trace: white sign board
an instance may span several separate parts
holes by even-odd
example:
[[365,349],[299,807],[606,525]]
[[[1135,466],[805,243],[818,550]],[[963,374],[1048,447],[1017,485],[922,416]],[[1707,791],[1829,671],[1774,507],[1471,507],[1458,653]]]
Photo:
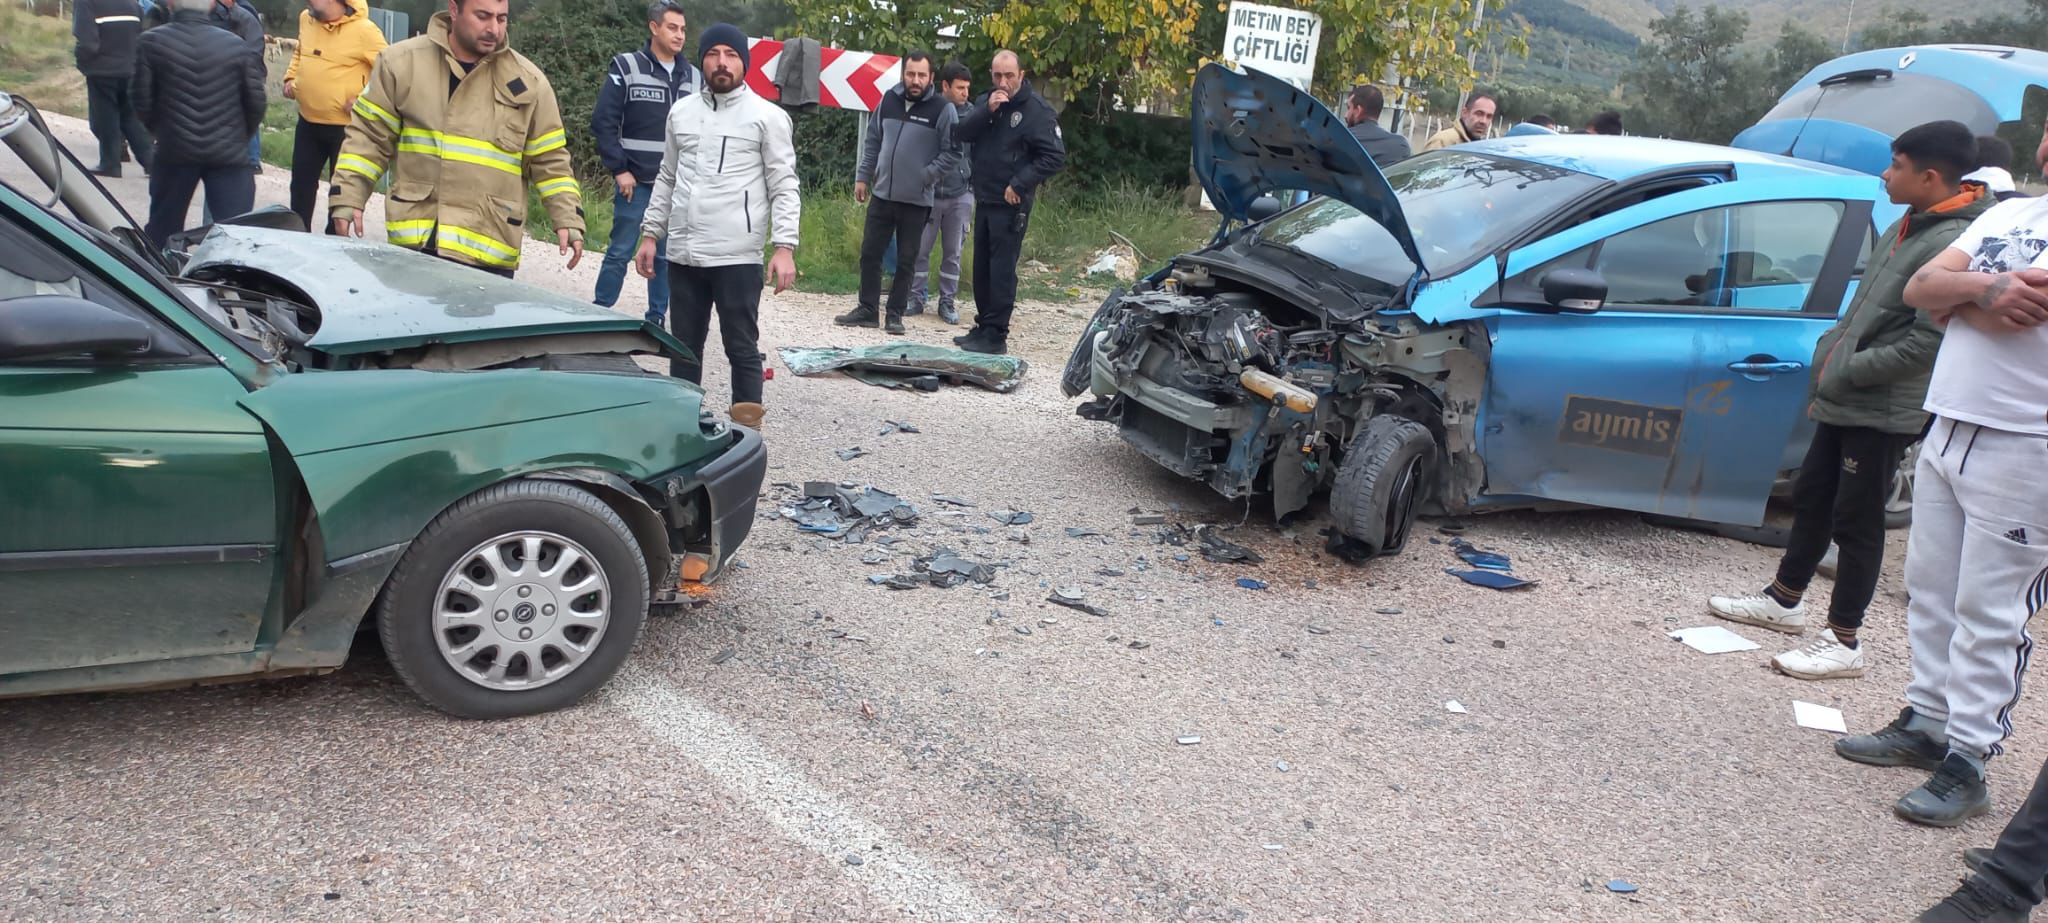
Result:
[[1240,68],[1253,68],[1280,78],[1305,92],[1310,89],[1322,24],[1319,16],[1310,12],[1243,2],[1232,2],[1228,8],[1228,17],[1222,58]]

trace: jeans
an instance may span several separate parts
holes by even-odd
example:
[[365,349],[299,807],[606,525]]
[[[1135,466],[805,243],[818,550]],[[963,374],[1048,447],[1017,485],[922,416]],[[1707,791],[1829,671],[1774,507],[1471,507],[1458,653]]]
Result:
[[763,285],[764,267],[759,263],[709,267],[698,267],[667,263],[672,299],[668,318],[673,335],[691,350],[691,359],[672,362],[671,375],[701,385],[703,358],[712,315],[717,314],[722,345],[732,369],[732,403],[761,403],[763,396],[763,357],[759,349],[758,307]]
[[182,230],[195,191],[203,181],[207,206],[211,213],[228,216],[242,215],[252,209],[254,196],[254,178],[245,164],[217,165],[158,163],[153,166],[150,179],[150,208],[145,233],[158,248],[167,246],[170,237]]
[[910,299],[919,304],[928,299],[927,281],[930,253],[936,241],[943,246],[939,281],[940,303],[949,304],[954,302],[958,289],[963,243],[975,209],[971,192],[960,196],[937,201],[923,232],[915,261],[915,270]]
[[261,164],[261,146],[260,142],[261,130],[260,125],[257,132],[251,136],[249,147],[249,165],[252,169],[260,172]]
[[1989,860],[1973,880],[1974,885],[1989,892],[2012,909],[2025,910],[2041,903],[2048,894],[2048,887],[2044,887],[2044,878],[2048,878],[2048,766],[2044,766],[2028,796],[1999,837]]
[[329,180],[346,135],[347,126],[312,123],[302,117],[298,122],[295,133],[290,186],[290,207],[307,225],[309,231],[324,229],[326,233],[332,234],[332,223],[323,216],[316,220],[314,210],[320,187]]
[[1006,342],[1015,305],[1018,263],[1028,224],[1030,203],[1015,207],[1003,202],[979,202],[975,214],[973,284],[976,312],[974,331]]
[[121,169],[124,143],[134,151],[136,161],[144,171],[149,171],[154,151],[153,139],[135,110],[131,94],[132,82],[129,77],[87,77],[89,126],[99,145],[97,170],[119,176]]
[[[638,247],[641,223],[653,193],[652,183],[640,183],[635,186],[633,197],[629,199],[615,192],[610,237],[598,277],[594,303],[610,308],[616,303]],[[662,323],[670,302],[670,284],[665,257],[665,239],[657,239],[655,251],[657,272],[647,283],[648,289],[646,319],[657,324]]]
[[1859,630],[1880,576],[1885,540],[1885,505],[1903,453],[1916,436],[1819,423],[1795,482],[1791,499],[1795,516],[1776,580],[1785,589],[1804,592],[1831,541],[1839,547],[1839,565],[1828,612],[1829,626]]
[[860,258],[861,278],[858,305],[863,310],[877,313],[885,250],[894,249],[896,256],[886,310],[886,317],[899,318],[903,315],[910,292],[916,243],[927,221],[930,211],[928,207],[874,197],[869,200]]

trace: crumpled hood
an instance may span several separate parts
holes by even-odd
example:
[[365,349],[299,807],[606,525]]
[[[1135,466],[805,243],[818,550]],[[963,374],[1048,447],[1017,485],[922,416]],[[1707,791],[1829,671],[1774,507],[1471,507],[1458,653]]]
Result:
[[1385,227],[1422,274],[1425,267],[1398,198],[1379,169],[1341,120],[1310,95],[1281,80],[1254,69],[1239,73],[1214,63],[1200,70],[1193,85],[1193,162],[1199,178],[1213,205],[1227,218],[1246,222],[1252,203],[1262,195],[1280,190],[1302,190],[1340,200]]
[[238,269],[259,271],[299,290],[320,313],[320,324],[307,341],[308,347],[333,355],[352,355],[448,343],[461,343],[576,332],[633,331],[649,334],[678,356],[689,352],[667,332],[641,319],[520,282],[381,242],[253,227],[217,225],[191,253],[184,275],[205,278],[209,270]]

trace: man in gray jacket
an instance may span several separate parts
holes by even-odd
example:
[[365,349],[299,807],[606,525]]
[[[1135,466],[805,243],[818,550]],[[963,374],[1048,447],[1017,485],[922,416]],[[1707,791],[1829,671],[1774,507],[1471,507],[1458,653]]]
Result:
[[[924,229],[915,259],[914,276],[906,315],[922,314],[927,302],[929,257],[935,241],[942,241],[942,261],[939,276],[938,316],[947,324],[957,324],[959,319],[955,300],[966,233],[973,219],[974,200],[971,185],[970,145],[956,141],[960,151],[956,168],[941,178],[935,191],[933,209]],[[941,69],[938,83],[940,91],[953,106],[957,115],[963,116],[971,110],[971,71],[956,59]]]
[[901,85],[885,94],[871,117],[855,187],[856,200],[869,204],[861,251],[861,285],[857,308],[833,319],[842,326],[875,326],[884,319],[878,308],[883,255],[893,237],[898,255],[886,308],[886,329],[891,334],[905,333],[902,318],[910,292],[917,246],[933,206],[935,187],[951,172],[960,156],[952,137],[958,116],[952,103],[934,90],[931,54],[918,49],[903,57]]

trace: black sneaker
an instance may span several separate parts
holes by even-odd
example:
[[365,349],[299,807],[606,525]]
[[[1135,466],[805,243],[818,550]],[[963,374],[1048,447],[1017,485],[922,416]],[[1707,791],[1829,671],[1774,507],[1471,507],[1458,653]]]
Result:
[[881,323],[881,318],[875,310],[864,307],[857,307],[854,311],[834,317],[835,325],[857,327],[861,326],[874,327],[879,327]]
[[106,178],[120,178],[122,175],[122,170],[118,167],[113,168],[95,167],[88,170],[88,172],[96,176]]
[[1972,872],[1982,872],[1992,855],[1992,848],[1980,847],[1971,847],[1963,851],[1963,858],[1967,868]]
[[926,309],[926,302],[922,299],[911,299],[906,305],[903,314],[906,316],[913,316],[922,315]]
[[1895,815],[1911,822],[1938,827],[1955,827],[1974,817],[1988,813],[1990,806],[1988,787],[1976,766],[1959,754],[1950,753],[1929,781],[1900,798],[1895,807]]
[[1915,923],[2026,923],[2030,916],[2030,910],[2016,910],[1974,885],[1974,881],[1965,881],[1955,892],[1915,918]]
[[1006,338],[991,335],[971,337],[971,342],[962,343],[960,348],[966,351],[985,354],[1002,355],[1007,353]]
[[1902,766],[1934,771],[1940,769],[1947,754],[1946,741],[1937,741],[1920,732],[1908,730],[1906,725],[1915,713],[1908,705],[1894,721],[1874,733],[1845,737],[1837,740],[1834,745],[1837,754],[1852,761],[1877,766]]
[[952,301],[943,299],[938,304],[937,312],[940,319],[947,324],[957,325],[959,321],[959,316],[957,308]]
[[955,345],[964,348],[971,342],[976,341],[982,337],[979,328],[970,329],[968,333],[951,338]]
[[888,334],[901,335],[907,332],[905,325],[901,317],[891,317],[886,320],[885,329]]

